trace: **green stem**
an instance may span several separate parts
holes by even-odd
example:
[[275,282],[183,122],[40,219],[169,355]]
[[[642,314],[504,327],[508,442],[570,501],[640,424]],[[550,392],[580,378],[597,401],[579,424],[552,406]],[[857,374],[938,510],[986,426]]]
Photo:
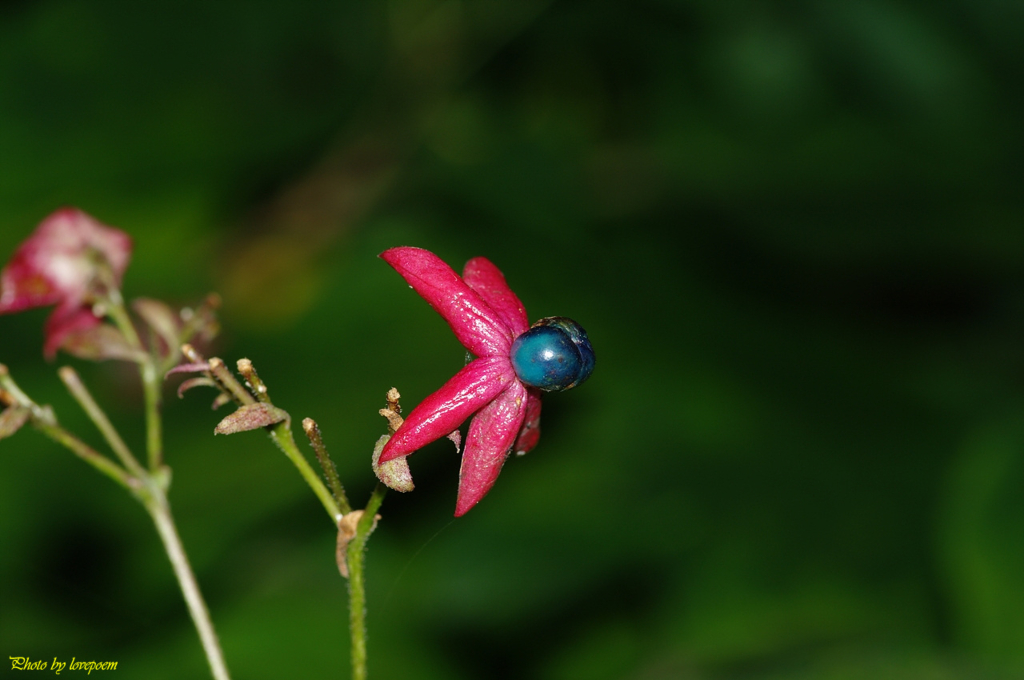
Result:
[[31,407],[39,408],[19,387],[10,375],[8,367],[4,364],[0,363],[0,384],[13,398],[13,402],[8,403],[17,403]]
[[103,411],[94,400],[74,370],[68,366],[64,366],[57,371],[59,376],[73,396],[100,431],[114,452],[127,470],[140,479],[145,477],[144,471]]
[[158,374],[162,376],[169,370],[177,364],[181,356],[180,350],[183,344],[190,342],[203,327],[212,324],[212,316],[214,312],[220,305],[220,297],[211,292],[200,305],[189,314],[179,333],[178,341],[170,349],[169,353],[158,367]]
[[161,396],[162,378],[156,364],[157,360],[153,352],[146,352],[124,305],[119,292],[114,286],[110,291],[107,310],[109,315],[130,345],[146,358],[139,360],[140,375],[144,393],[147,433],[147,458],[150,470],[157,471],[162,463],[162,424],[159,413]]
[[366,542],[375,525],[376,514],[388,489],[383,484],[378,483],[357,526],[356,534],[348,545],[347,559],[349,571],[349,594],[352,680],[366,680],[367,674],[366,624],[366,607],[364,574],[365,548]]
[[197,630],[213,676],[217,680],[230,680],[223,654],[206,605],[198,586],[174,523],[166,497],[161,489],[151,484],[144,502],[146,508],[154,522],[177,578],[190,614]]
[[120,293],[115,286],[110,288],[106,297],[107,307],[106,311],[131,346],[141,352],[146,352],[132,322],[124,306],[122,298]]
[[349,503],[335,465],[323,443],[322,436],[317,423],[310,418],[305,418],[302,423],[303,428],[313,448],[328,484],[342,514],[347,514],[352,511]]
[[[34,415],[31,421],[36,428],[133,493],[143,503],[154,522],[183,593],[188,608],[199,635],[215,680],[230,680],[211,620],[177,532],[161,483],[156,475],[152,475],[135,463],[136,475],[132,475],[56,424],[51,417],[38,417]],[[61,377],[68,383],[72,393],[105,435],[112,448],[128,450],[112,427],[72,370],[62,371]],[[129,460],[135,461],[128,451]],[[34,402],[27,401],[38,409]]]
[[240,405],[255,404],[257,400],[243,387],[227,368],[223,361],[217,357],[211,357],[208,362],[210,369],[210,375],[233,400]]
[[162,380],[155,365],[151,354],[145,363],[140,366],[140,371],[143,385],[147,436],[147,450],[149,469],[154,472],[159,469],[162,464],[163,455],[162,442],[162,421],[160,415]]
[[131,476],[122,468],[106,457],[96,451],[58,425],[52,424],[36,418],[31,419],[33,426],[48,437],[71,451],[83,460],[133,493],[137,491],[140,485],[139,480]]
[[329,515],[332,523],[336,524],[341,514],[335,499],[297,447],[291,431],[289,421],[286,420],[273,426],[269,432],[272,440],[292,462],[322,504]]
[[[341,514],[338,506],[330,492],[299,450],[294,440],[288,419],[277,424],[270,428],[270,438],[296,467],[301,475],[321,502],[330,517],[332,524],[336,524]],[[210,375],[233,400],[240,405],[255,404],[258,400],[240,384],[227,368],[223,361],[216,357],[211,357],[208,362]],[[252,382],[258,380],[248,360],[243,360],[246,366],[242,373]],[[271,404],[265,389],[257,389],[261,383],[257,383],[254,389],[259,396],[259,402]],[[191,347],[183,347],[184,354],[192,361],[202,359]]]
[[[140,369],[146,395],[147,441],[151,471],[143,469],[73,369],[69,367],[60,368],[58,374],[73,396],[101,432],[116,455],[121,459],[127,470],[123,469],[60,427],[48,408],[40,407],[22,392],[10,377],[6,367],[0,364],[0,385],[21,404],[30,408],[32,422],[40,431],[131,491],[143,504],[153,520],[180,586],[215,680],[230,680],[222,652],[207,609],[174,523],[166,497],[167,471],[159,464],[162,457],[161,424],[159,412],[160,380],[152,354],[147,356]],[[140,343],[117,295],[112,315],[130,342],[139,347]]]

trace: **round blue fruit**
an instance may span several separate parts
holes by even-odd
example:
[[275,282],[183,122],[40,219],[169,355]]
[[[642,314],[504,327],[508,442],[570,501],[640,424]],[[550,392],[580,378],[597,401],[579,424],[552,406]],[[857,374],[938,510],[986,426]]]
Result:
[[560,391],[569,389],[585,381],[592,373],[595,363],[594,351],[583,328],[573,320],[563,317],[548,317],[535,322],[531,329],[517,337],[511,348],[511,358],[514,369],[521,382],[544,391]]

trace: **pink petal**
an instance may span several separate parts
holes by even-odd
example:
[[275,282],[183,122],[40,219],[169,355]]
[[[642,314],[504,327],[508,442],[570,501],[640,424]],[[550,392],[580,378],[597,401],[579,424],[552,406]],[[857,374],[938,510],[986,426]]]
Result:
[[[69,207],[57,211],[44,219],[28,241],[23,244],[37,250],[41,256],[49,259],[38,264],[42,268],[62,266],[51,259],[57,254],[81,260],[88,256],[87,250],[97,250],[109,264],[119,284],[131,256],[132,240],[127,234],[117,229],[104,225],[79,209]],[[61,272],[53,271],[59,280]]]
[[466,284],[476,292],[501,318],[516,336],[528,330],[529,322],[525,308],[517,296],[509,287],[502,272],[485,257],[476,257],[467,262],[463,271],[463,278]]
[[72,356],[93,361],[118,360],[137,362],[145,361],[147,355],[144,351],[132,345],[115,325],[103,323],[98,323],[83,329],[78,329],[66,334],[60,343],[59,348]]
[[386,251],[379,256],[395,269],[449,324],[459,341],[471,352],[479,357],[499,355],[507,356],[511,346],[513,332],[506,322],[444,262],[430,251],[411,247],[398,247]]
[[165,373],[165,379],[172,374],[183,373],[189,373],[206,372],[210,370],[210,365],[206,362],[199,362],[195,363],[185,363],[174,367]]
[[51,305],[59,302],[63,296],[62,292],[56,289],[49,279],[37,270],[24,251],[24,247],[18,249],[10,261],[0,274],[0,313],[17,312],[26,309]]
[[523,423],[527,406],[527,391],[519,381],[515,381],[503,393],[482,409],[473,419],[470,425],[460,471],[460,480],[455,517],[462,516],[486,495],[494,484]]
[[108,263],[118,285],[128,264],[131,251],[131,239],[123,232],[103,225],[83,212],[73,208],[66,208],[55,212],[43,220],[31,236],[22,243],[0,276],[0,313],[64,302],[76,307],[85,296],[88,285],[96,273],[97,254]]
[[507,356],[479,357],[468,364],[438,390],[414,408],[402,425],[384,448],[379,459],[382,463],[407,455],[435,440],[445,436],[457,428],[471,415],[489,403],[512,383],[518,383],[510,362]]
[[100,319],[96,317],[88,307],[73,307],[62,304],[56,308],[46,322],[45,329],[44,355],[48,361],[55,357],[57,351],[69,336],[91,329],[100,323]]
[[535,447],[540,437],[540,420],[542,400],[540,391],[532,388],[527,390],[528,395],[524,421],[514,448],[518,456],[527,453]]

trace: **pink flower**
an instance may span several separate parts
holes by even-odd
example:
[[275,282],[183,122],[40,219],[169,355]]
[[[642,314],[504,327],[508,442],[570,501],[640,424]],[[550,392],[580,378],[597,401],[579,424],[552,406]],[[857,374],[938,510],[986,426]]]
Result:
[[97,292],[104,292],[111,286],[118,287],[129,260],[132,246],[130,236],[116,229],[105,226],[78,209],[65,207],[44,219],[33,234],[22,243],[0,275],[0,313],[10,313],[36,307],[57,305],[46,324],[44,354],[51,359],[67,338],[96,326],[100,321],[93,312]]
[[[473,416],[464,447],[455,517],[463,515],[486,495],[493,485],[510,450],[523,455],[538,442],[541,395],[539,389],[526,384],[517,373],[513,358],[519,359],[517,338],[531,332],[525,309],[496,266],[481,256],[467,262],[462,278],[434,254],[418,248],[400,247],[386,251],[381,255],[448,323],[461,343],[476,357],[438,390],[414,408],[381,452],[379,462],[384,463],[406,455],[454,431],[469,417]],[[579,330],[590,356],[589,372],[593,365],[593,354],[583,332]],[[537,385],[542,389],[563,389],[572,385],[565,384],[559,387]],[[573,385],[585,379],[585,375],[574,380]]]

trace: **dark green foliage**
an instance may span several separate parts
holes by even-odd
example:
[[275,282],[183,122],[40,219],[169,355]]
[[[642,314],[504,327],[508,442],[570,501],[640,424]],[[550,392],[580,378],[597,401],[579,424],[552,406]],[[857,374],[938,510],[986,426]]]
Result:
[[[713,680],[1008,679],[1024,675],[1024,40],[1024,13],[1017,2],[962,0],[916,6],[879,2],[394,2],[46,2],[0,6],[0,256],[4,257],[53,209],[68,202],[133,235],[137,246],[125,294],[196,304],[210,288],[222,292],[224,334],[208,355],[251,358],[282,409],[316,419],[355,504],[374,488],[369,456],[385,425],[376,412],[393,384],[408,410],[462,365],[465,355],[442,322],[375,255],[397,244],[427,247],[455,266],[482,254],[499,266],[533,318],[563,314],[580,321],[600,354],[600,366],[581,388],[546,397],[539,447],[507,464],[494,490],[472,513],[451,523],[459,462],[449,441],[438,442],[410,460],[417,490],[388,496],[367,556],[370,673],[378,678],[688,678]],[[165,557],[142,509],[108,481],[31,430],[0,441],[0,654],[119,661],[118,678],[204,678],[204,661]],[[237,678],[342,677],[348,661],[344,590],[334,562],[335,533],[292,467],[259,431],[214,438],[209,398],[195,389],[179,402],[169,387],[165,409],[171,504]],[[0,318],[0,357],[24,388],[94,446],[102,443],[41,358],[43,311]],[[80,369],[132,448],[144,448],[134,370],[109,364]]]

